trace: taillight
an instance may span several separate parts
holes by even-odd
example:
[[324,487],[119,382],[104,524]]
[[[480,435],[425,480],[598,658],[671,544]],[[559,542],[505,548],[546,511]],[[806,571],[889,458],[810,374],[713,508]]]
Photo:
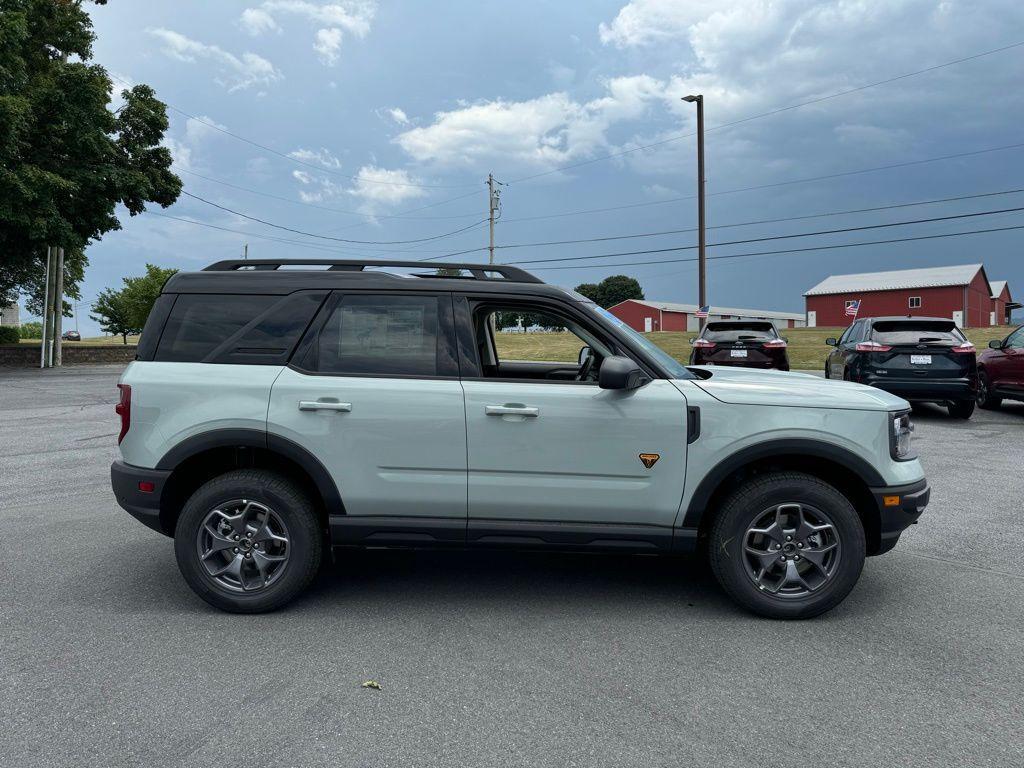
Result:
[[976,352],[976,348],[974,346],[971,342],[966,342],[963,344],[952,348],[951,351],[955,353],[968,354],[973,354]]
[[692,345],[693,348],[698,349],[708,349],[716,347],[716,343],[702,339],[695,339]]
[[119,402],[115,407],[115,412],[120,416],[121,424],[120,432],[118,438],[118,444],[120,444],[130,428],[131,414],[131,385],[119,384],[117,386],[120,392]]
[[857,343],[855,349],[858,352],[886,352],[891,351],[892,347],[887,345],[885,345],[872,341],[871,341]]
[[781,349],[787,347],[787,341],[780,339],[765,342],[763,345],[765,349]]

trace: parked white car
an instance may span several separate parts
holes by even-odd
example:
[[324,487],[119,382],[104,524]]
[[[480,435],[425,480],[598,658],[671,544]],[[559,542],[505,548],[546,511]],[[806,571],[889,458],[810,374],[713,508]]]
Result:
[[[121,457],[111,468],[117,502],[145,524],[175,539],[176,559],[187,582],[205,601],[232,612],[267,611],[294,599],[313,578],[328,547],[471,547],[594,550],[645,553],[700,553],[736,602],[767,617],[813,617],[841,602],[856,585],[866,556],[887,552],[928,503],[929,489],[913,451],[908,402],[878,389],[799,374],[684,366],[592,302],[511,267],[407,262],[286,261],[222,261],[199,273],[178,273],[165,285],[142,335],[137,357],[121,378]],[[571,359],[540,362],[507,359],[490,317],[498,311],[542,316],[579,337]],[[412,268],[414,277],[382,270]]]

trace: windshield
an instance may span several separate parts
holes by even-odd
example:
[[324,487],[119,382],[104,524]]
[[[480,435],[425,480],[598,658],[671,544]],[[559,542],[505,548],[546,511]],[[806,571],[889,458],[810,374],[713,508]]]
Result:
[[682,364],[644,336],[631,328],[617,317],[606,310],[588,301],[583,305],[610,322],[633,342],[659,363],[668,373],[672,378],[685,379],[695,378],[693,374]]
[[716,342],[734,342],[740,340],[750,340],[765,341],[777,338],[777,334],[773,325],[767,322],[709,322],[700,338]]
[[883,321],[874,323],[871,338],[881,343],[891,345],[929,343],[944,344],[954,346],[962,343],[965,339],[952,321]]

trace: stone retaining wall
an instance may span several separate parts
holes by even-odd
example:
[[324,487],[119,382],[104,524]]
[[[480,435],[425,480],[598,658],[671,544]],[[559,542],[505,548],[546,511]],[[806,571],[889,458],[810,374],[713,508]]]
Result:
[[[117,363],[127,363],[135,358],[137,345],[109,344],[80,344],[73,342],[65,342],[62,346],[63,365]],[[40,359],[40,348],[38,344],[21,344],[17,345],[0,345],[0,366],[15,367],[39,367]]]

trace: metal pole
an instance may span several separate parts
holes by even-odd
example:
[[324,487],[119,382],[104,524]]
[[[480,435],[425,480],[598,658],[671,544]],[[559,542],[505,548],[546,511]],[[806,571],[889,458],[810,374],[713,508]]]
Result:
[[488,204],[489,210],[489,263],[494,264],[494,226],[495,222],[494,215],[495,211],[494,188],[494,181],[493,174],[489,174],[487,183],[489,192],[489,200]]
[[57,247],[56,281],[54,320],[54,343],[55,347],[54,364],[57,368],[62,366],[62,336],[63,314],[63,290],[64,268],[64,251],[63,247]]
[[[699,256],[698,260],[699,278],[699,306],[703,307],[708,305],[706,293],[706,230],[705,207],[705,179],[704,156],[704,114],[703,95],[697,95],[697,137],[698,159],[698,242]],[[707,318],[700,318],[700,329],[704,328],[707,322]]]
[[46,368],[47,329],[49,313],[49,303],[50,299],[49,292],[50,288],[51,262],[53,248],[48,246],[47,251],[46,272],[44,290],[44,299],[42,323],[40,358],[40,368]]

